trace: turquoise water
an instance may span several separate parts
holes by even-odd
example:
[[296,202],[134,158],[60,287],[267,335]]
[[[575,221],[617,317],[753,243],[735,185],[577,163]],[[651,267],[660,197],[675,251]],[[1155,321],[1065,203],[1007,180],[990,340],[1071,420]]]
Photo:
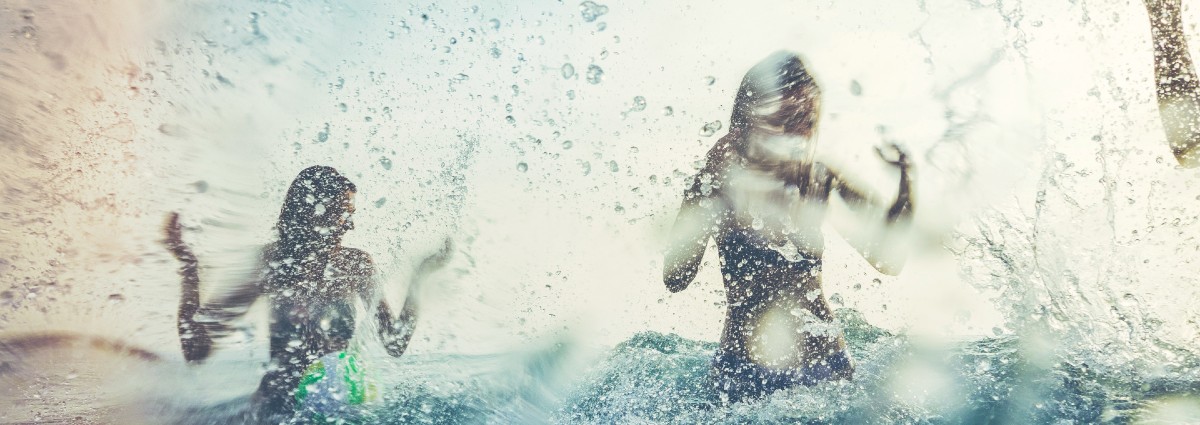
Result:
[[[1111,370],[1090,364],[1088,359],[1063,353],[1040,353],[1018,338],[989,338],[936,344],[886,332],[863,321],[853,310],[839,312],[857,368],[854,380],[779,391],[762,399],[728,405],[709,387],[707,374],[716,343],[688,340],[675,335],[643,331],[600,355],[580,355],[581,349],[566,341],[546,343],[541,348],[518,354],[479,356],[422,355],[405,358],[392,366],[376,362],[376,370],[388,384],[382,401],[364,410],[350,423],[417,424],[538,423],[587,424],[803,423],[942,424],[1091,424],[1172,423],[1171,418],[1189,418],[1200,404],[1200,368],[1194,358],[1172,368]],[[247,397],[221,403],[186,407],[157,405],[157,418],[186,423],[223,423],[249,421]],[[295,417],[292,423],[306,423],[304,417]]]

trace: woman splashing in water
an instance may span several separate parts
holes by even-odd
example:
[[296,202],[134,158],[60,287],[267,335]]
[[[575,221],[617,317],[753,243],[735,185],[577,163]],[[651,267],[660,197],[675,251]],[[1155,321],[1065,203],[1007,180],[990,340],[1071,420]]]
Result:
[[896,146],[878,150],[879,156],[900,169],[899,190],[893,203],[879,202],[846,181],[843,174],[817,159],[815,149],[817,122],[822,92],[797,55],[779,51],[749,70],[737,94],[729,132],[708,152],[706,164],[686,191],[665,257],[664,282],[671,292],[683,291],[697,275],[709,237],[715,238],[720,257],[728,305],[720,349],[714,360],[712,374],[718,391],[725,400],[734,402],[798,385],[811,385],[824,380],[851,378],[853,369],[841,332],[823,293],[820,280],[823,254],[822,226],[831,192],[835,192],[862,217],[852,229],[838,228],[871,264],[885,273],[897,273],[903,261],[891,239],[883,237],[893,225],[910,219],[911,211],[908,156]]
[[375,270],[370,256],[363,251],[341,245],[343,237],[353,227],[355,185],[331,167],[313,166],[302,171],[290,186],[276,226],[277,240],[263,248],[260,265],[251,279],[201,305],[197,259],[182,239],[178,215],[173,213],[168,217],[166,246],[182,264],[183,292],[179,308],[178,329],[185,359],[190,362],[202,362],[213,352],[213,341],[231,333],[234,321],[242,316],[256,300],[265,295],[270,302],[270,368],[260,382],[255,401],[264,418],[290,415],[296,406],[298,386],[307,371],[322,358],[345,350],[355,328],[356,298],[368,306],[375,301],[379,333],[389,354],[396,357],[403,354],[413,334],[417,311],[413,294],[420,281],[445,263],[449,255],[449,245],[423,262],[413,277],[408,296],[398,318],[394,317],[388,304],[382,300],[374,280]]

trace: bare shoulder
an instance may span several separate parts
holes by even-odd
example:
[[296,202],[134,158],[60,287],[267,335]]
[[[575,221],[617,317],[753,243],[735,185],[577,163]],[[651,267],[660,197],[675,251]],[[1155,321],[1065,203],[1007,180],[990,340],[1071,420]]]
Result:
[[726,168],[729,162],[735,154],[734,143],[738,135],[731,133],[724,136],[710,149],[706,155],[706,162],[702,172],[713,174]]

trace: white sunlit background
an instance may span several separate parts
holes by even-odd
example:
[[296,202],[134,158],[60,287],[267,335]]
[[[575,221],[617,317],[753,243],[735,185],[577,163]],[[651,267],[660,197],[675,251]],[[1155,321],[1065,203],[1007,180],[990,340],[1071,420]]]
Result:
[[[268,242],[289,182],[308,165],[332,165],[357,184],[355,225],[346,242],[373,255],[387,298],[400,303],[415,265],[450,239],[452,261],[420,289],[421,318],[406,356],[372,358],[383,397],[370,411],[374,423],[1190,423],[1200,420],[1200,262],[1200,172],[1177,165],[1164,138],[1156,102],[1149,23],[1142,1],[1007,1],[975,0],[675,2],[621,1],[436,2],[342,1],[0,1],[0,353],[0,423],[227,423],[255,389],[267,360],[266,308],[261,301],[205,365],[184,364],[175,327],[180,291],[179,266],[160,243],[165,216],[175,210],[200,261],[204,297],[240,282]],[[872,149],[895,141],[913,154],[915,206],[910,263],[898,277],[880,275],[829,227],[823,281],[858,366],[854,380],[782,391],[757,401],[725,405],[707,400],[705,380],[727,306],[714,247],[690,289],[672,295],[662,284],[662,250],[686,187],[709,149],[726,131],[737,87],[748,68],[778,49],[800,53],[825,94],[817,149],[883,198],[894,196],[896,175]],[[1200,10],[1184,4],[1184,23],[1193,56],[1200,54]],[[2,341],[41,335],[72,335],[66,342],[11,346]],[[154,360],[128,354],[129,348],[153,353]]]

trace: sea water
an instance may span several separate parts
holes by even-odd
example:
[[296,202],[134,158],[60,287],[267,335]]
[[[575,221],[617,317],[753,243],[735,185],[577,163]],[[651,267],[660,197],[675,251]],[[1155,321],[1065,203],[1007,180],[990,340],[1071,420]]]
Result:
[[[642,332],[614,347],[584,355],[568,340],[545,342],[536,350],[481,356],[416,355],[397,360],[373,358],[370,380],[379,382],[379,400],[360,405],[348,402],[317,422],[307,410],[270,422],[302,423],[463,424],[491,423],[634,424],[751,423],[795,423],[946,424],[1185,423],[1200,410],[1200,363],[1193,357],[1165,368],[1105,368],[1103,360],[1065,353],[1039,353],[1026,341],[1011,337],[932,342],[896,335],[867,324],[855,310],[838,310],[856,366],[854,379],[781,390],[758,399],[729,404],[713,389],[708,375],[717,345],[655,332]],[[61,379],[55,387],[109,387],[107,399],[90,390],[55,389],[16,403],[26,412],[8,412],[8,421],[105,423],[117,418],[139,422],[206,424],[267,422],[255,413],[251,395],[210,394],[207,402],[198,392],[212,384],[213,376],[180,377],[176,369],[132,356],[112,361],[94,376],[51,377],[52,365],[36,371],[22,370],[22,362],[6,362],[5,380],[38,375],[45,385]],[[146,379],[148,374],[173,377],[182,393],[166,395],[140,389],[129,379]],[[123,396],[113,397],[113,387],[123,387]],[[234,364],[223,364],[221,369],[239,368]]]

